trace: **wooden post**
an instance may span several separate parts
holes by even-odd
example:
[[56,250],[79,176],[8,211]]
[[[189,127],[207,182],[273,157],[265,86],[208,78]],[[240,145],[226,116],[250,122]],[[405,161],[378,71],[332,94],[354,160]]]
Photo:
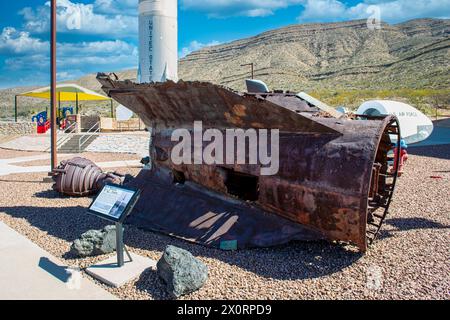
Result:
[[76,94],[76,112],[74,113],[78,114],[79,112],[79,104],[78,95],[78,91]]
[[241,66],[243,67],[244,66],[250,66],[251,68],[251,79],[254,79],[254,63],[250,63],[246,64],[242,64]]
[[59,91],[58,96],[58,117],[61,124],[62,113],[61,110],[61,94]]
[[56,35],[56,0],[51,0],[51,37],[50,35],[51,45],[50,61],[51,67],[51,168],[52,172],[57,166],[57,144],[56,111],[56,44],[57,40]]
[[16,94],[15,99],[15,122],[18,122],[18,97]]
[[111,118],[114,118],[114,113],[113,104],[113,100],[112,99],[110,100],[111,106]]

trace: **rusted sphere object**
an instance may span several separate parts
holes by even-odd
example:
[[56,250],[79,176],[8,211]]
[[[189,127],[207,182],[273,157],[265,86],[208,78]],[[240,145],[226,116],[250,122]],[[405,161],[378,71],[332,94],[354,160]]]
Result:
[[125,177],[117,173],[105,173],[93,162],[87,159],[79,157],[76,157],[69,160],[62,161],[58,167],[53,171],[57,174],[54,177],[55,183],[53,189],[65,195],[81,197],[95,194],[100,191],[105,184],[110,183],[122,185],[124,181]]

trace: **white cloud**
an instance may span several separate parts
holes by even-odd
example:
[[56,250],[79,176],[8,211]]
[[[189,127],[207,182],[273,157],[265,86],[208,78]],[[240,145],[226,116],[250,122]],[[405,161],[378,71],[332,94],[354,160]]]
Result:
[[[57,48],[57,60],[59,80],[66,80],[70,78],[75,78],[87,73],[101,71],[110,71],[136,67],[138,60],[138,50],[136,46],[121,40],[113,41],[101,41],[70,43],[58,43]],[[20,32],[13,28],[7,26],[0,35],[0,54],[10,56],[4,60],[4,70],[36,74],[48,74],[49,62],[49,42],[33,37],[27,32]]]
[[132,55],[137,55],[137,49],[135,46],[123,41],[119,40],[113,41],[98,41],[90,42],[68,43],[63,43],[58,45],[58,49],[63,55],[68,56],[74,56],[94,54],[99,54],[103,55],[108,56],[112,54],[117,54],[126,53]]
[[[77,78],[85,74],[100,71],[111,71],[136,67],[138,62],[138,49],[134,43],[138,33],[137,5],[139,0],[91,0],[90,4],[82,3],[78,0],[58,0],[57,15],[58,33],[67,33],[93,36],[98,41],[72,42],[61,42],[57,44],[58,81]],[[49,41],[46,40],[49,29],[50,4],[48,0],[39,0],[44,4],[22,9],[19,13],[23,18],[23,27],[19,30],[9,27],[0,30],[0,86],[22,84],[39,84],[48,82],[49,62]],[[62,34],[57,40],[66,38]],[[14,70],[13,80],[9,78]]]
[[195,41],[190,42],[189,46],[185,47],[182,48],[179,54],[180,58],[182,58],[195,51],[202,49],[202,48],[212,46],[218,45],[222,44],[218,41],[212,41],[206,44],[193,40]]
[[13,54],[18,55],[27,54],[31,52],[42,52],[48,49],[49,44],[39,39],[31,37],[28,32],[19,31],[12,27],[5,27],[0,35],[0,53],[7,54]]
[[305,0],[213,0],[215,1],[207,0],[182,0],[182,8],[188,10],[195,10],[207,13],[211,17],[219,18],[222,17],[236,16],[261,17],[271,15],[278,9],[286,8],[292,5],[302,4]]
[[94,5],[95,9],[100,13],[109,14],[116,14],[136,16],[138,13],[138,0],[95,0]]
[[19,56],[5,59],[4,63],[5,65],[5,69],[9,71],[28,71],[35,72],[40,70],[49,69],[49,58],[47,54],[41,53],[31,53],[25,56]]
[[[138,31],[138,22],[136,16],[129,14],[131,9],[125,10],[129,4],[136,0],[98,0],[93,4],[76,3],[69,0],[59,0],[57,10],[57,22],[58,32],[66,32],[83,34],[112,36],[121,38],[130,36],[135,37]],[[19,12],[24,18],[24,28],[28,31],[34,33],[40,33],[47,32],[50,26],[49,15],[49,1],[43,6],[39,6],[35,8],[26,7]]]
[[80,70],[74,69],[70,69],[70,70],[58,72],[57,75],[57,80],[60,81],[72,80],[83,76],[85,74]]
[[315,21],[319,22],[334,21],[340,21],[356,19],[366,19],[371,15],[368,12],[369,7],[375,5],[380,9],[381,17],[381,21],[394,22],[398,22],[418,18],[432,17],[433,18],[446,18],[450,17],[450,0],[367,0],[353,6],[347,6],[343,1],[335,0],[306,0],[304,4],[304,10],[298,18],[299,22],[308,22]]

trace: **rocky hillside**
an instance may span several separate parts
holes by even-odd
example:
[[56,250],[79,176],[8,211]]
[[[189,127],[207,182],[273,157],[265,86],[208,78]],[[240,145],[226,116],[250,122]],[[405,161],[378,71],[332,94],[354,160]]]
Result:
[[296,90],[312,90],[327,88],[378,88],[450,88],[450,20],[421,19],[395,25],[383,24],[381,30],[368,30],[365,20],[340,23],[294,25],[263,33],[257,36],[232,42],[227,44],[206,48],[193,53],[180,61],[180,74],[185,79],[196,79],[217,82],[238,89],[243,89],[243,80],[249,76],[249,67],[240,67],[245,63],[255,63],[256,77],[265,81],[270,87]]
[[[240,90],[244,90],[244,80],[250,76],[250,69],[240,65],[254,62],[256,78],[263,80],[273,89],[281,88],[296,91],[319,92],[325,101],[338,103],[343,102],[354,106],[358,102],[334,96],[349,92],[360,93],[361,89],[370,90],[360,99],[375,98],[372,93],[384,90],[432,90],[429,95],[449,95],[450,81],[450,20],[428,19],[420,19],[394,25],[383,23],[381,30],[368,30],[365,20],[323,24],[310,24],[294,25],[266,32],[253,37],[199,50],[180,60],[179,73],[181,79],[210,81]],[[11,109],[15,94],[33,89],[33,87],[8,89],[0,92],[0,116],[3,110]],[[100,86],[93,75],[88,75],[72,82],[100,92]],[[121,79],[135,79],[136,70],[128,70],[117,73]],[[43,104],[43,101],[27,99],[24,103],[30,105]],[[412,94],[426,97],[428,93],[420,91]],[[383,92],[383,98],[391,97],[390,92]]]

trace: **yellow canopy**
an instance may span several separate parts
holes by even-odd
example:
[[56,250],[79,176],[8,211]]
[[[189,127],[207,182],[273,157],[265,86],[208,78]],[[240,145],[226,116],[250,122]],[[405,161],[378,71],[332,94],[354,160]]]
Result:
[[[62,101],[98,101],[111,100],[110,98],[97,93],[93,91],[75,84],[60,84],[56,86],[57,96],[57,100]],[[20,94],[17,96],[22,96],[38,98],[45,99],[50,99],[50,87],[47,87],[39,89]]]

